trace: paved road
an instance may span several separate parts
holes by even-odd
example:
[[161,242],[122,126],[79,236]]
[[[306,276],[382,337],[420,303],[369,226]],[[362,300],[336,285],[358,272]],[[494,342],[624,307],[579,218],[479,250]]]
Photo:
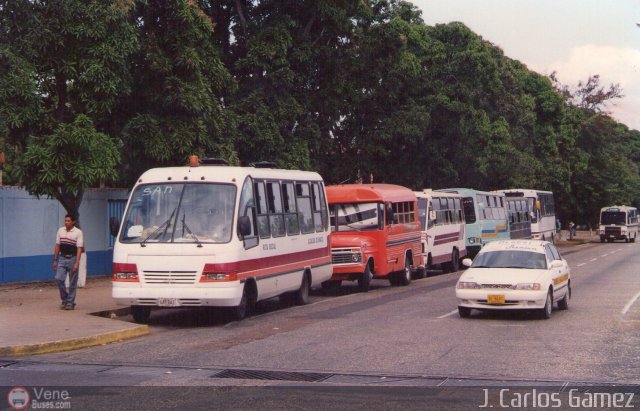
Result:
[[409,287],[391,287],[385,282],[376,283],[371,292],[363,294],[344,289],[334,294],[318,292],[309,306],[278,309],[274,302],[263,305],[259,314],[237,323],[227,323],[212,311],[168,310],[152,313],[151,335],[139,339],[72,352],[43,355],[21,359],[0,369],[0,378],[12,385],[44,385],[62,381],[69,385],[121,386],[132,385],[198,386],[203,385],[263,385],[302,384],[306,381],[323,381],[315,384],[342,384],[372,386],[472,386],[504,384],[640,384],[640,286],[638,244],[603,244],[589,243],[564,254],[572,268],[574,294],[568,311],[555,310],[549,321],[525,313],[477,313],[470,319],[458,318],[453,288],[459,273],[437,275],[415,281]]

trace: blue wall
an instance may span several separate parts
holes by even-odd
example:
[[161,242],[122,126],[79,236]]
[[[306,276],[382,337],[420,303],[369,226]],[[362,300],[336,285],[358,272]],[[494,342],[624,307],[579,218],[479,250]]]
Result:
[[[57,200],[42,198],[38,199],[21,188],[4,186],[0,188],[0,283],[53,280],[52,261],[57,229],[63,226],[66,212]],[[85,192],[79,212],[79,220],[84,234],[85,250],[87,254],[87,276],[107,275],[111,273],[112,249],[110,245],[109,218],[110,203],[127,201],[128,193],[127,189],[90,189]]]

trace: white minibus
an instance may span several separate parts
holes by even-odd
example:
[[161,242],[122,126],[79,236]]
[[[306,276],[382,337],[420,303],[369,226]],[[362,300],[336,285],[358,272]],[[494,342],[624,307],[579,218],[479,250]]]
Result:
[[622,206],[614,206],[602,208],[600,213],[599,228],[599,235],[601,243],[605,241],[612,242],[615,240],[623,240],[626,242],[635,242],[638,231],[638,215],[636,207]]
[[232,319],[243,319],[257,301],[279,296],[283,300],[292,300],[299,304],[308,303],[310,288],[318,286],[332,276],[327,200],[322,177],[314,172],[287,170],[264,167],[229,167],[214,159],[192,159],[189,166],[151,169],[144,173],[133,187],[113,250],[112,295],[118,304],[130,306],[135,322],[148,322],[152,307],[224,307]]
[[439,264],[447,272],[454,272],[459,270],[459,263],[467,254],[465,242],[465,221],[461,194],[435,191],[430,189],[422,189],[424,190],[415,192],[418,202],[419,220],[422,231],[422,250],[424,257],[426,270],[431,269],[433,265]]

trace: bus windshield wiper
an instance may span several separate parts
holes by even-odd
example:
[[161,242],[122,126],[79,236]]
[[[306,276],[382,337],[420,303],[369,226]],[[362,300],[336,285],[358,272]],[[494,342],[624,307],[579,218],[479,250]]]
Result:
[[164,229],[163,233],[162,231],[162,235],[163,237],[166,233],[170,225],[170,223],[177,209],[177,206],[172,212],[168,219],[164,222],[152,232],[142,241],[140,243],[141,247],[145,247],[146,246],[145,242],[153,236],[155,240],[156,239],[161,236],[160,235],[160,231]]
[[190,229],[186,223],[185,220],[185,213],[183,210],[183,216],[181,221],[182,223],[182,236],[184,239],[184,235],[185,229],[195,240],[195,241],[198,245],[198,247],[203,247],[202,244],[197,237]]

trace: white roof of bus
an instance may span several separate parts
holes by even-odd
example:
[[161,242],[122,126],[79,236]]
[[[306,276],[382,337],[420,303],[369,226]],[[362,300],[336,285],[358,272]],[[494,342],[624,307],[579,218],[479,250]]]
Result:
[[458,193],[452,192],[440,191],[432,189],[424,189],[421,191],[414,191],[416,197],[421,198],[431,198],[434,196],[440,196],[445,195],[449,197],[462,197]]
[[196,167],[182,166],[184,167],[176,167],[156,168],[148,170],[141,175],[136,184],[154,183],[171,181],[172,182],[199,182],[203,181],[212,182],[235,183],[241,184],[248,175],[253,178],[281,180],[307,180],[322,181],[322,177],[318,173],[308,171],[265,168],[201,165],[200,165]]
[[624,205],[620,206],[615,205],[613,206],[609,206],[601,208],[601,212],[606,211],[625,211],[637,209],[635,207],[627,206]]
[[433,191],[444,192],[457,193],[463,196],[466,195],[474,195],[478,194],[487,195],[495,195],[504,196],[504,193],[498,192],[485,191],[468,188],[448,188],[444,189],[438,189]]
[[537,193],[549,194],[553,194],[553,192],[549,191],[533,189],[521,189],[516,188],[512,189],[508,189],[496,190],[496,191],[504,193],[516,192],[520,192],[523,193],[523,196],[532,196],[536,194]]

